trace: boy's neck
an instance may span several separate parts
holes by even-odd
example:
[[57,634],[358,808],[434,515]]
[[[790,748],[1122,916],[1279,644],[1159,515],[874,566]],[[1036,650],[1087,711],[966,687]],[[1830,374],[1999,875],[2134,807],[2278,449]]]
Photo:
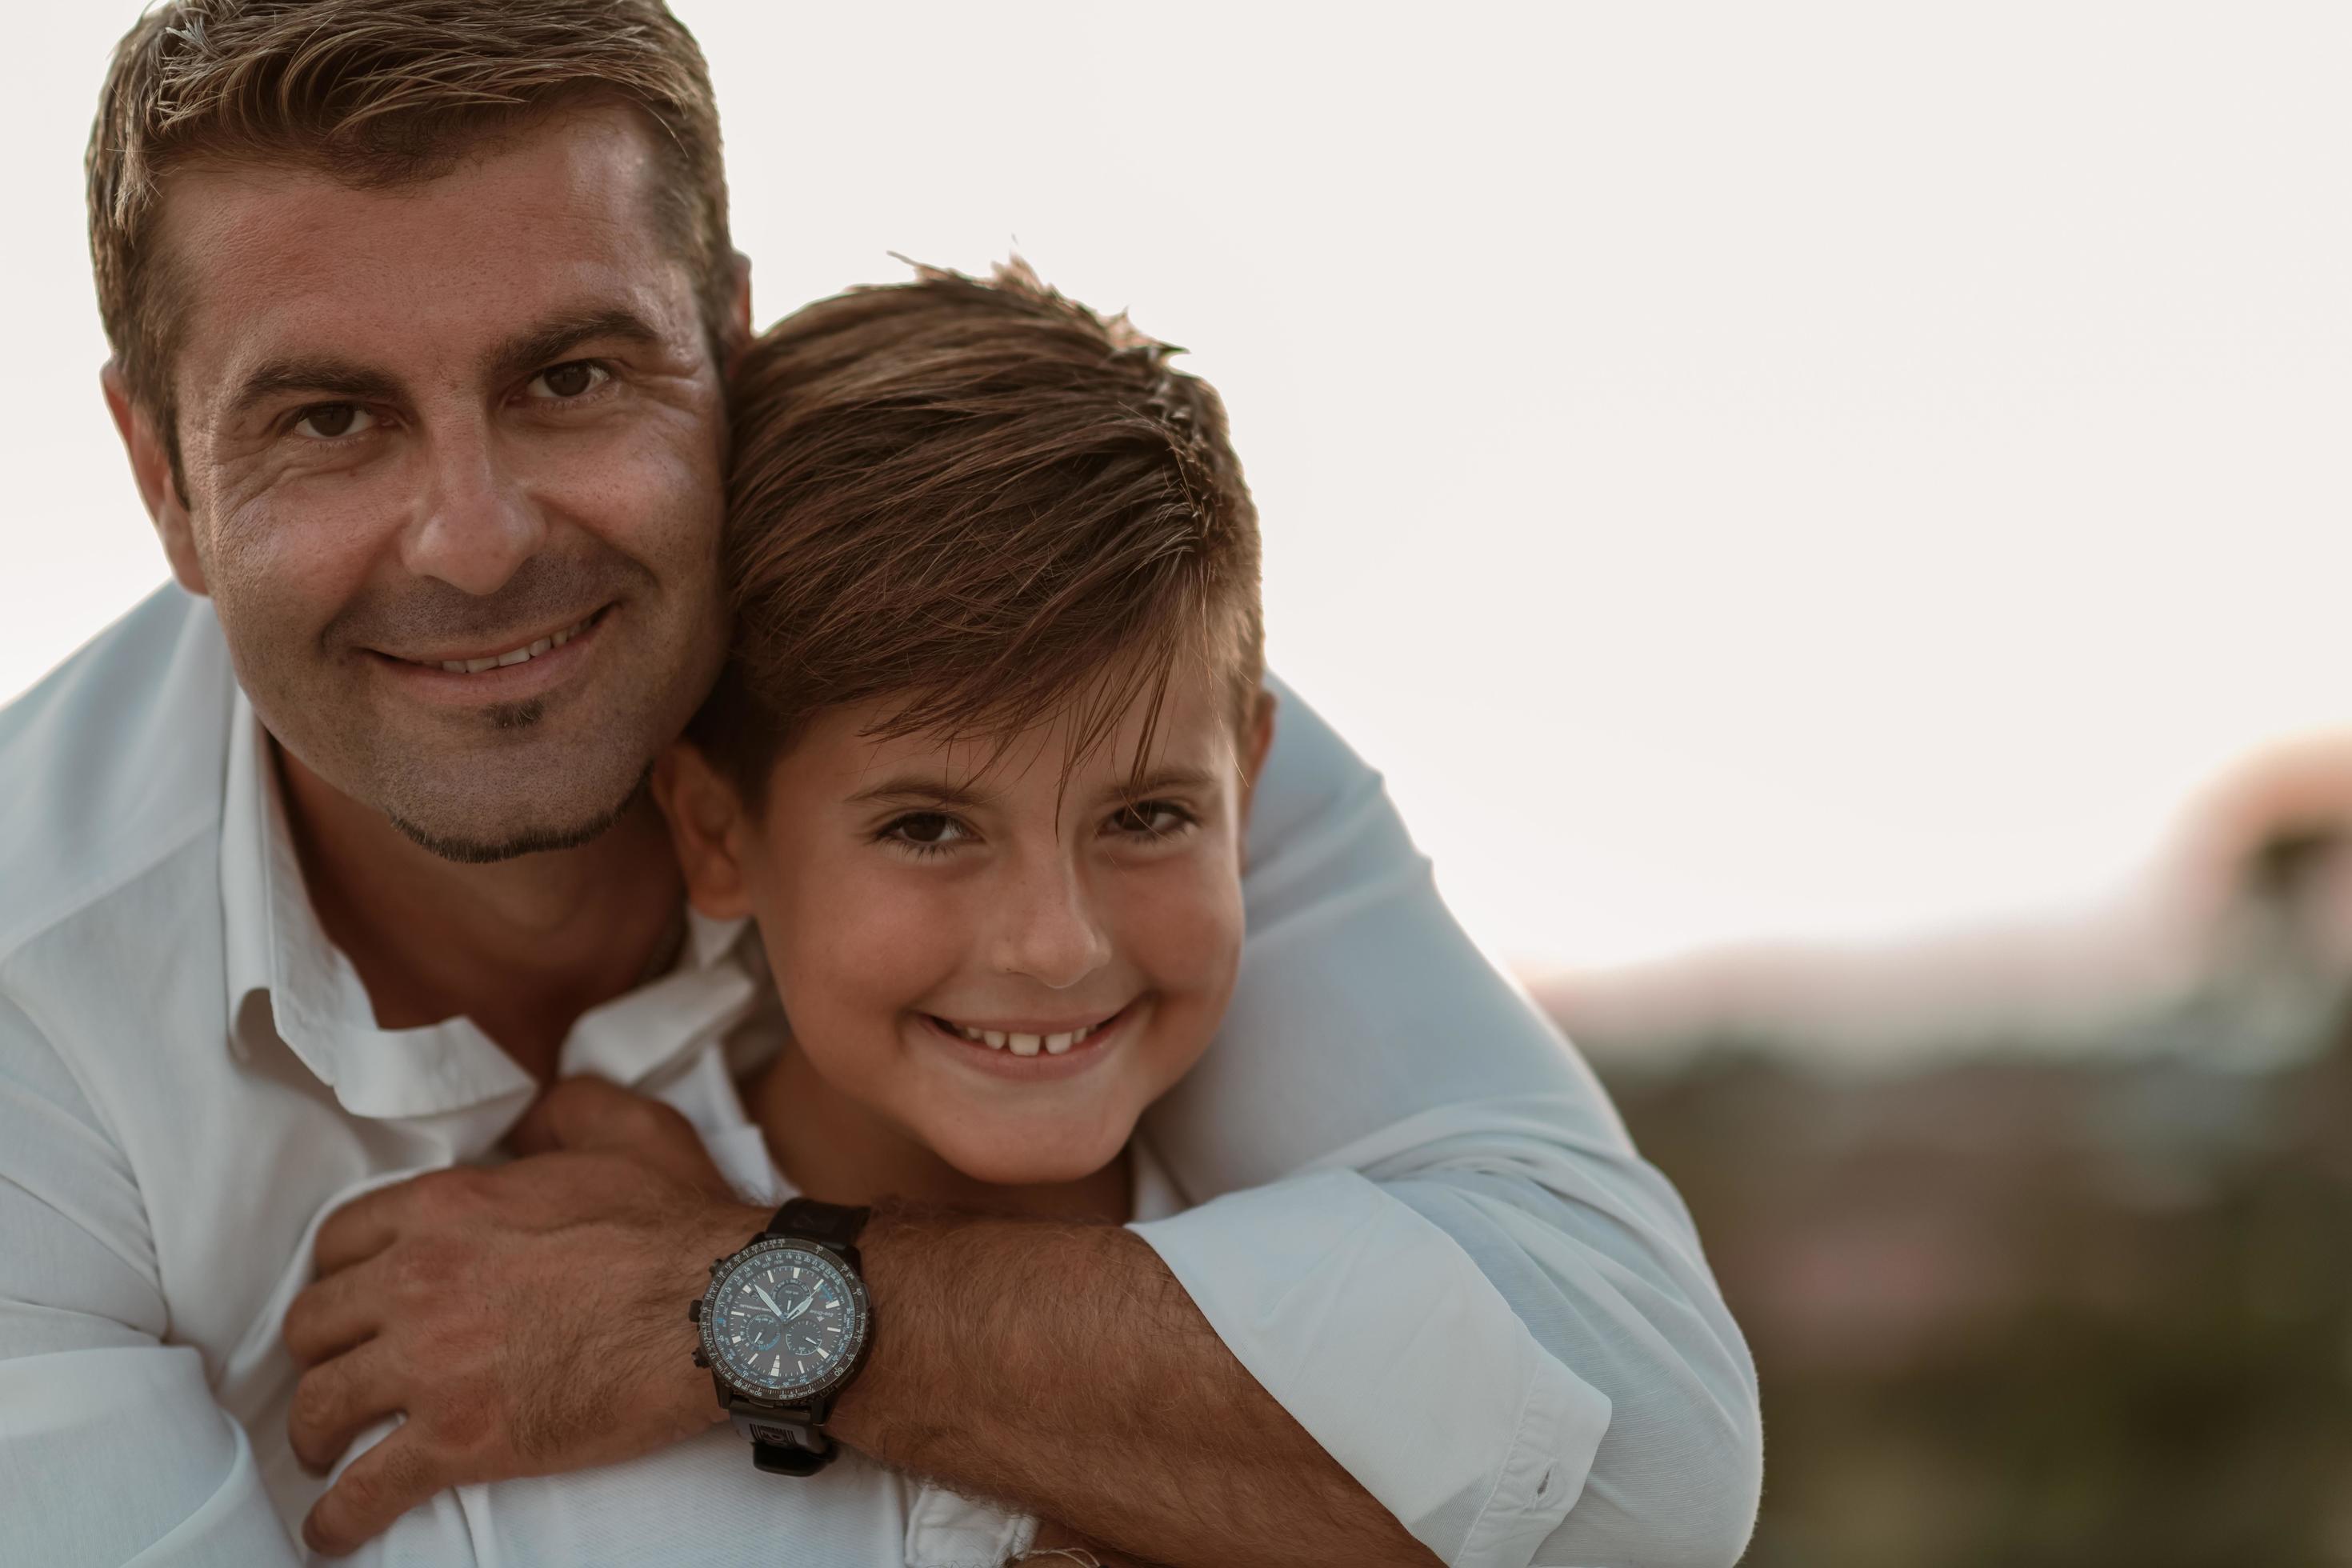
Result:
[[389,1029],[425,1026],[457,1016],[469,1017],[523,1068],[543,1082],[552,1079],[563,1040],[581,1014],[635,987],[676,950],[683,930],[684,888],[663,826],[651,802],[640,800],[611,829],[588,845],[481,866],[454,863],[416,846],[381,815],[342,795],[276,746],[289,820],[311,903],[329,939],[348,957],[365,986],[378,1026]]
[[805,1195],[831,1203],[865,1205],[889,1196],[976,1213],[1126,1223],[1131,1216],[1129,1162],[1126,1152],[1097,1173],[1070,1183],[1009,1185],[980,1181],[958,1170],[925,1145],[854,1099],[838,1091],[811,1066],[805,1054],[789,1042],[775,1062],[759,1076],[747,1097],[751,1113],[761,1128],[771,1152],[788,1179]]

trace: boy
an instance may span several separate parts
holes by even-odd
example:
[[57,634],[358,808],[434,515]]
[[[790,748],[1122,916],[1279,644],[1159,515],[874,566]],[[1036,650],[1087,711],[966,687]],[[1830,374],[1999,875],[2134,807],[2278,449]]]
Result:
[[[1272,739],[1273,702],[1263,690],[1256,523],[1213,390],[1167,367],[1169,349],[1063,299],[1016,264],[985,283],[942,271],[817,302],[776,326],[736,372],[727,574],[737,626],[727,674],[655,784],[698,910],[707,918],[756,918],[793,1038],[748,1087],[749,1121],[720,1072],[695,1072],[668,1091],[747,1196],[858,1205],[887,1194],[1006,1213],[1127,1221],[1184,1206],[1133,1137],[1137,1116],[1188,1070],[1216,1032],[1242,945],[1241,849],[1252,782]],[[793,1519],[793,1529],[701,1530],[678,1543],[679,1561],[1000,1563],[1038,1547],[1035,1527],[844,1455],[799,1481],[755,1473],[735,1432],[722,1428],[643,1460],[578,1475],[463,1488],[409,1515],[361,1555],[379,1561],[596,1562],[613,1512]],[[820,1358],[845,1310],[818,1291],[786,1306],[753,1281],[729,1333],[781,1366]]]

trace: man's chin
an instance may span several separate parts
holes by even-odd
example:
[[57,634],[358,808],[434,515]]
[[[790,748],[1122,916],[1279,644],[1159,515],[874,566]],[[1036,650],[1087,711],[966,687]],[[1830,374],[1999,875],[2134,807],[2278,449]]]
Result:
[[627,816],[647,794],[652,769],[649,763],[620,799],[605,806],[567,816],[551,815],[536,820],[493,826],[444,821],[423,822],[389,809],[386,814],[392,825],[418,847],[454,864],[488,865],[529,855],[575,848],[597,840]]

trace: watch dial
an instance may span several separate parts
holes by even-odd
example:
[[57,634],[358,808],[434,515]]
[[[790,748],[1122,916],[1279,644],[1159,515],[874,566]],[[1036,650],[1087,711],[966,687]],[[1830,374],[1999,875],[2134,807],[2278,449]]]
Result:
[[711,1346],[735,1381],[764,1392],[790,1394],[824,1383],[843,1365],[861,1338],[860,1304],[841,1270],[826,1258],[793,1247],[755,1250],[740,1258],[718,1283],[709,1315]]

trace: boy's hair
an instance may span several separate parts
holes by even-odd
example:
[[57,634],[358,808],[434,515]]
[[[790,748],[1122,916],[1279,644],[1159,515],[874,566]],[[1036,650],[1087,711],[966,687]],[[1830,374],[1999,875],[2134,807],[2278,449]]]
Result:
[[805,307],[764,333],[736,368],[731,395],[733,452],[724,565],[736,626],[729,668],[688,734],[757,807],[769,767],[819,710],[887,698],[900,700],[880,733],[933,731],[1003,745],[1034,724],[1074,711],[1069,763],[1103,742],[1139,697],[1149,704],[1139,766],[1178,661],[1193,659],[1223,681],[1237,724],[1254,710],[1263,670],[1257,522],[1213,388],[1167,365],[1175,350],[1060,296],[1016,259],[985,280],[927,268],[909,284],[857,289]]
[[393,185],[440,176],[483,140],[562,103],[604,100],[631,104],[650,118],[666,168],[656,218],[695,277],[708,330],[716,341],[735,287],[718,118],[703,58],[688,31],[656,0],[173,0],[146,13],[118,45],[102,90],[86,159],[90,243],[100,311],[110,347],[135,400],[158,416],[173,442],[170,367],[176,313],[169,257],[156,254],[154,226],[163,181],[173,167],[198,161],[257,162],[315,169],[355,185]]

